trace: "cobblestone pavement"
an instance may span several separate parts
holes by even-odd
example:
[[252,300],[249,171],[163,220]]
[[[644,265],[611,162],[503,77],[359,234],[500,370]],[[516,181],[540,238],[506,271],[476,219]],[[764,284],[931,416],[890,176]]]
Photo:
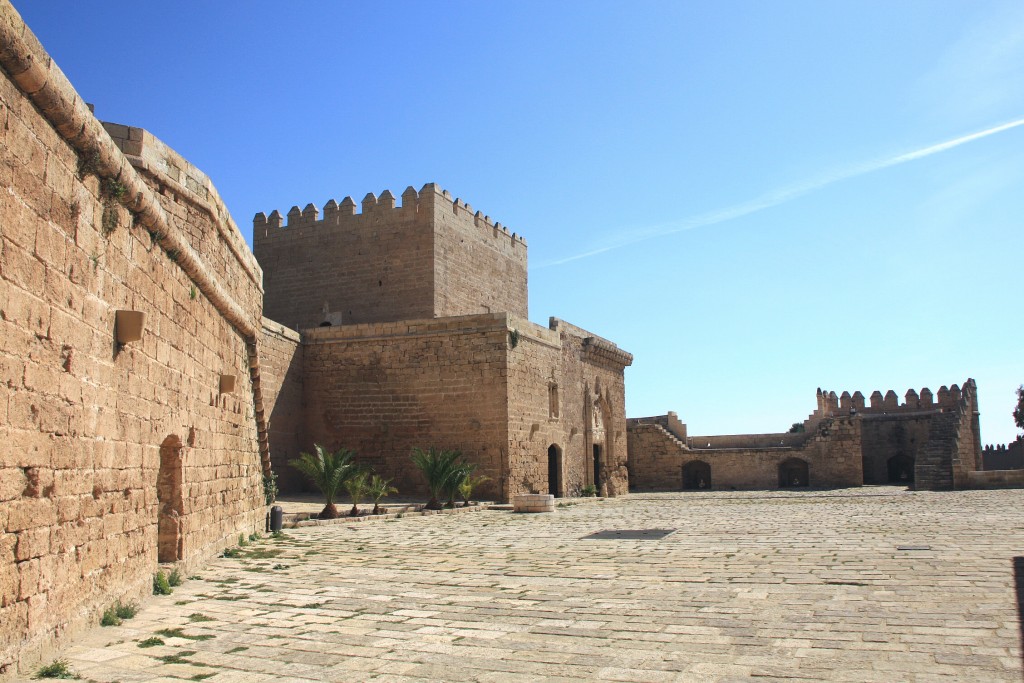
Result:
[[[496,511],[299,529],[245,548],[241,558],[219,558],[169,596],[148,598],[138,616],[118,627],[96,628],[64,654],[81,677],[101,681],[207,680],[212,681],[669,681],[806,680],[865,681],[1021,681],[1022,667],[1014,559],[1024,555],[1024,491],[910,492],[885,487],[821,492],[730,492],[640,495],[568,506],[545,516]],[[581,540],[585,535],[604,529],[677,529],[662,540]],[[144,649],[139,643],[156,636],[164,643]]]

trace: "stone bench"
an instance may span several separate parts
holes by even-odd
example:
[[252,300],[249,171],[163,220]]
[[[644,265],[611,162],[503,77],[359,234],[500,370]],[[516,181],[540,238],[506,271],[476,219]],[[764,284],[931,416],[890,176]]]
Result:
[[544,512],[555,512],[554,494],[522,494],[513,497],[513,508],[514,512],[523,512],[527,513]]

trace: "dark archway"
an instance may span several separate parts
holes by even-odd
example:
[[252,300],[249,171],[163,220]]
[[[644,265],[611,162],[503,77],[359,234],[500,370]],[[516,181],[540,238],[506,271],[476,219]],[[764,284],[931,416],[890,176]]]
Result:
[[779,485],[782,488],[797,487],[805,487],[809,486],[809,466],[807,462],[798,458],[790,458],[779,464]]
[[887,462],[888,476],[888,483],[893,484],[898,484],[910,486],[914,484],[914,469],[915,463],[913,458],[903,453],[900,453],[890,458]]
[[710,490],[712,485],[711,472],[711,466],[706,462],[697,460],[685,464],[682,469],[682,484],[683,490]]
[[593,444],[593,482],[598,496],[600,494],[602,483],[601,473],[602,457],[602,447],[598,444]]
[[158,562],[176,562],[183,559],[183,538],[181,524],[181,517],[184,511],[182,487],[183,467],[181,451],[182,445],[180,438],[175,435],[170,435],[162,443],[160,449],[160,467],[157,480],[158,510]]
[[557,445],[553,444],[548,447],[548,471],[549,493],[557,497],[562,497],[562,451]]

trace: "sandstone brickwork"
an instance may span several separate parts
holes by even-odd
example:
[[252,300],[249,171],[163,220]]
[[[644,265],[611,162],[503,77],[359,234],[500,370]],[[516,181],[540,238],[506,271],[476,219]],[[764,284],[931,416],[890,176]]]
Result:
[[802,485],[829,487],[892,483],[936,490],[970,487],[983,481],[972,475],[982,468],[975,381],[968,379],[962,390],[958,385],[940,388],[936,401],[929,389],[907,391],[902,404],[894,391],[872,393],[869,406],[861,393],[817,391],[817,407],[802,424],[802,429],[792,433],[708,436],[690,436],[675,414],[628,420],[630,484],[635,490],[682,490],[703,482],[709,488],[773,488],[787,486],[786,467],[795,464],[806,470]]
[[[607,341],[555,318],[548,329],[506,312],[444,318],[315,328],[302,332],[301,381],[305,417],[299,441],[301,449],[311,449],[313,443],[354,449],[361,463],[394,480],[402,493],[424,492],[424,483],[408,457],[414,447],[459,449],[490,480],[481,487],[479,495],[507,500],[520,493],[578,494],[586,484],[603,484],[610,495],[627,490],[623,368],[632,358]],[[276,406],[271,413],[272,452],[285,489],[300,484],[285,476],[288,448],[280,448]],[[268,349],[264,351],[268,385],[279,383]],[[599,452],[595,482],[594,446]]]
[[[180,562],[184,571],[241,533],[255,530],[263,520],[261,441],[253,377],[259,378],[252,332],[259,323],[261,273],[207,179],[143,130],[113,126],[106,132],[6,1],[0,9],[0,253],[0,678],[38,660],[80,626],[96,623],[100,612],[114,601],[144,595],[159,561]],[[123,345],[115,343],[115,311],[132,310],[146,313],[141,340]],[[235,392],[220,394],[221,376],[235,377]]]
[[339,203],[332,199],[323,207],[323,218],[312,203],[303,210],[293,206],[285,221],[278,211],[256,214],[254,221],[254,252],[265,272],[265,316],[297,330],[323,325],[356,324],[466,315],[484,312],[505,312],[527,316],[526,241],[431,183],[418,192],[410,186],[401,194],[401,206],[391,191],[368,195],[361,201],[361,213],[349,196]]
[[985,446],[983,452],[983,470],[1001,470],[1024,469],[1024,438],[1019,438],[1010,444],[990,445]]
[[264,317],[262,321],[260,351],[263,400],[267,422],[269,440],[272,445],[271,455],[272,469],[278,478],[278,485],[284,490],[302,490],[305,482],[301,474],[286,464],[304,449],[302,440],[305,433],[305,407],[303,393],[303,347],[298,333]]

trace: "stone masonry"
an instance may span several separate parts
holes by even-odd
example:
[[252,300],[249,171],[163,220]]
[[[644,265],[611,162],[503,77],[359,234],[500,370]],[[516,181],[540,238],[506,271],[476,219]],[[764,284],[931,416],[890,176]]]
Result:
[[795,433],[716,436],[691,436],[675,414],[629,420],[630,486],[639,491],[701,489],[756,489],[795,486],[828,487],[894,483],[935,490],[984,486],[984,480],[973,475],[982,467],[975,382],[969,378],[963,387],[940,388],[936,402],[930,389],[907,391],[902,405],[894,391],[872,393],[869,405],[860,392],[838,395],[818,389],[816,409]]
[[[7,2],[0,3],[0,289],[0,679],[39,660],[83,626],[96,623],[100,612],[116,599],[133,600],[146,593],[159,562],[180,563],[183,572],[216,553],[227,541],[262,525],[265,430],[260,409],[257,331],[262,303],[261,272],[207,177],[145,131],[112,124],[101,125]],[[116,343],[115,311],[140,311],[146,315],[140,341]],[[222,377],[234,377],[234,391],[221,394]]]

